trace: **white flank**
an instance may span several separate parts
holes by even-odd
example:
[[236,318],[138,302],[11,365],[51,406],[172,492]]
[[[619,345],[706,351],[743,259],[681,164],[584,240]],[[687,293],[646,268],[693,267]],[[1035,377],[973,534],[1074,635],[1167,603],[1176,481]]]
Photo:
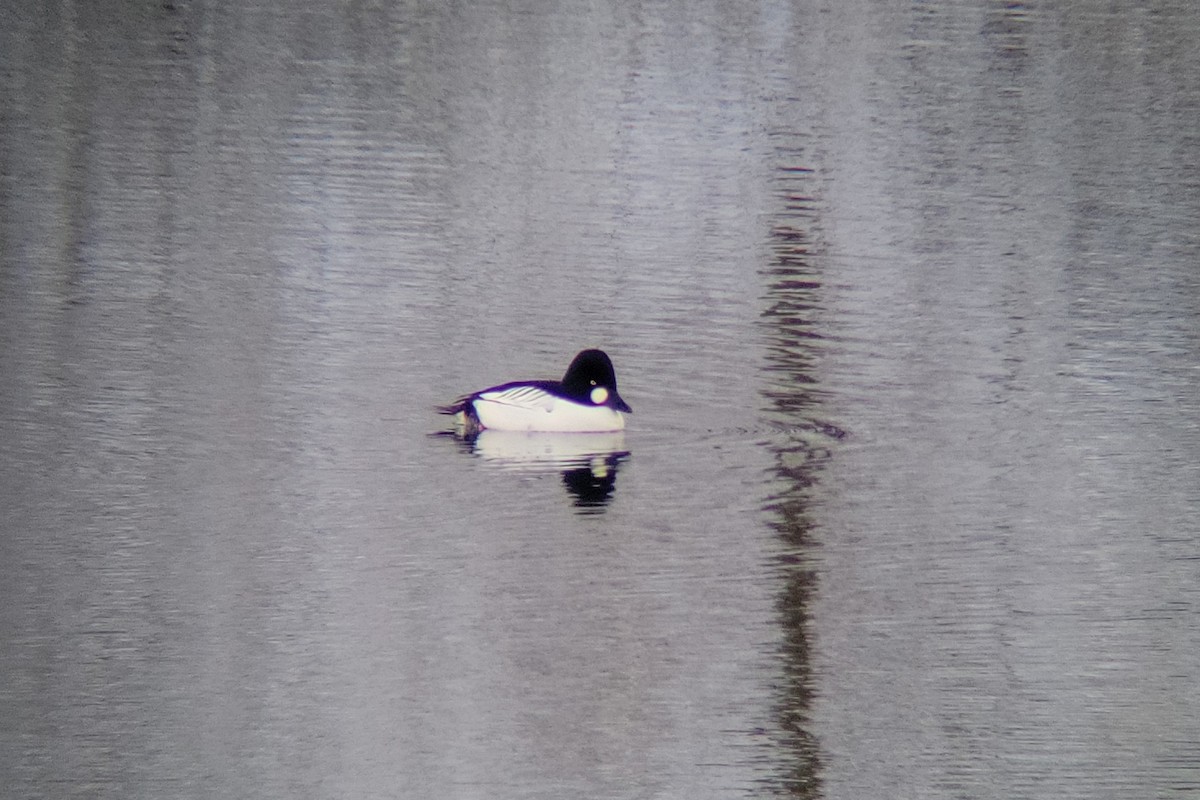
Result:
[[531,386],[521,386],[505,390],[481,393],[474,401],[474,409],[483,427],[496,430],[551,432],[605,432],[625,429],[625,422],[622,414],[606,406],[587,406],[561,399],[539,388]]

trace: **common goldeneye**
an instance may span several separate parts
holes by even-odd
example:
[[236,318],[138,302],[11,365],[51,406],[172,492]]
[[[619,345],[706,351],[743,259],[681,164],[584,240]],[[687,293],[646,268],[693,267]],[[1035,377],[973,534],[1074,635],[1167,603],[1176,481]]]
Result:
[[487,388],[460,398],[450,405],[438,408],[439,413],[455,416],[456,422],[468,435],[486,429],[539,432],[600,432],[622,430],[625,426],[623,413],[633,413],[618,393],[611,359],[601,350],[588,348],[574,358],[561,381],[517,381]]

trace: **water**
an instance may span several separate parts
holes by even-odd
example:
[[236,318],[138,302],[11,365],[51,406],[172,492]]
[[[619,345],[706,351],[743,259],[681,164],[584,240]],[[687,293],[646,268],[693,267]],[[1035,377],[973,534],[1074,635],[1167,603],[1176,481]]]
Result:
[[[1193,131],[1200,99],[1199,13],[1189,4],[828,4],[323,6],[299,4],[5,4],[0,48],[0,778],[14,797],[1074,797],[1187,796],[1200,791],[1200,399],[1200,142]],[[606,441],[485,437],[472,446],[447,436],[433,406],[503,379],[557,376],[583,346],[605,347],[634,413],[625,435]]]

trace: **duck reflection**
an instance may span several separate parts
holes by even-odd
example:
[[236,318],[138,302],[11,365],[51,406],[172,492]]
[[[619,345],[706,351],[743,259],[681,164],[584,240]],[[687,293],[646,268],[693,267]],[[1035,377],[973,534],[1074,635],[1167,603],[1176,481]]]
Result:
[[601,508],[609,502],[615,490],[617,470],[621,460],[628,456],[628,452],[606,454],[603,458],[594,457],[587,464],[563,472],[563,482],[567,489],[575,498],[575,506],[582,509]]
[[596,433],[557,433],[505,431],[488,429],[469,436],[460,432],[454,434],[465,450],[500,469],[529,473],[561,472],[563,484],[576,507],[582,511],[602,510],[611,500],[615,491],[617,474],[621,465],[631,454],[625,447],[624,431]]

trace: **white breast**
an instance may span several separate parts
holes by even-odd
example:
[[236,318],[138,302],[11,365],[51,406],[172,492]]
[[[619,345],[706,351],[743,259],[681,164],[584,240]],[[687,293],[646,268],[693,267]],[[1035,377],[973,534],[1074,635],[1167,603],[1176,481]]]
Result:
[[474,401],[474,409],[482,425],[487,429],[517,431],[564,432],[600,432],[622,430],[625,426],[623,414],[605,406],[588,406],[561,399],[537,387],[520,386],[504,390],[481,393]]

